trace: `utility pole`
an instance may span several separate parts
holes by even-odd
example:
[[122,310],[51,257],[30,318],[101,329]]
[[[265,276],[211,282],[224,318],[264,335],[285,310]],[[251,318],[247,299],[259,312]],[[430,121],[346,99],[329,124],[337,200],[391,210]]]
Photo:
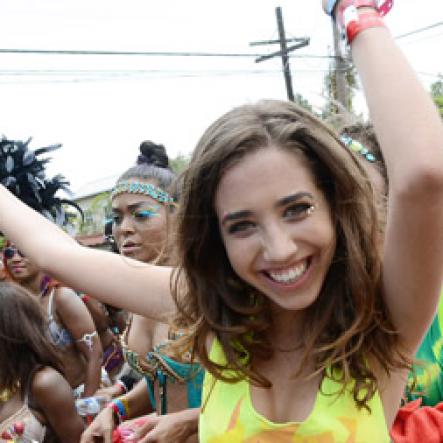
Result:
[[[257,63],[277,56],[281,56],[284,77],[288,100],[294,101],[294,97],[290,67],[288,54],[292,51],[307,46],[311,40],[307,37],[290,39],[286,39],[286,38],[281,7],[276,7],[276,14],[279,37],[279,40],[263,41],[249,43],[252,46],[274,44],[278,43],[280,46],[280,51],[275,52],[264,56],[259,57],[254,61]],[[293,41],[297,42],[296,44],[288,47],[287,43]]]
[[335,63],[334,70],[335,74],[336,96],[337,101],[342,104],[345,109],[348,109],[349,105],[349,99],[348,86],[346,78],[347,66],[340,42],[340,33],[337,26],[335,21],[331,20],[332,27],[333,33],[334,49]]
[[278,27],[279,36],[282,62],[283,70],[287,92],[288,100],[294,101],[294,97],[292,85],[292,79],[290,69],[288,53],[284,26],[281,8],[277,6],[276,11],[276,15]]

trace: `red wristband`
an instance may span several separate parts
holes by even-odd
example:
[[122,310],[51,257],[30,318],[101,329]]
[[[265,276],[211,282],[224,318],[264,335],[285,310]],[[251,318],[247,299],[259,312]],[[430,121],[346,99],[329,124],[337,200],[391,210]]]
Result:
[[382,17],[388,13],[391,9],[393,5],[393,0],[385,0],[383,3],[379,0],[344,0],[339,4],[337,12],[336,17],[341,25],[343,26],[344,22],[343,17],[344,12],[348,7],[353,6],[358,9],[360,8],[367,7],[374,8],[378,13]]
[[377,27],[385,27],[384,23],[380,16],[376,13],[370,13],[359,15],[357,20],[350,20],[347,24],[345,20],[346,32],[348,44],[350,44],[358,34],[367,29]]
[[122,415],[121,417],[120,411],[118,407],[115,403],[111,402],[107,404],[106,407],[112,409],[113,411],[113,415],[117,422],[117,424],[121,424],[122,420]]
[[344,14],[347,9],[351,7],[357,8],[367,7],[371,7],[378,11],[378,6],[376,0],[343,0],[339,5],[336,16],[338,20],[338,22],[341,26],[345,26],[345,21]]

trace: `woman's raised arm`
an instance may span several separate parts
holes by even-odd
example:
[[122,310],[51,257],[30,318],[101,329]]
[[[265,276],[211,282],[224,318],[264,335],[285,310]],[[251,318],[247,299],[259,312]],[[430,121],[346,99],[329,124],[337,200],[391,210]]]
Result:
[[0,184],[0,229],[6,237],[14,242],[22,252],[32,260],[41,269],[68,286],[91,295],[101,301],[153,319],[162,320],[175,308],[170,293],[171,268],[149,265],[105,251],[101,251],[81,246],[60,228],[24,204]]
[[[383,278],[384,295],[396,326],[411,351],[415,350],[434,315],[440,292],[443,263],[443,128],[441,120],[429,95],[423,88],[410,65],[395,43],[390,33],[384,26],[374,26],[357,33],[351,44],[352,56],[363,85],[371,117],[387,166],[389,185],[388,218],[384,245]],[[358,25],[364,28],[375,12],[373,8],[360,7],[358,11]],[[341,0],[335,10],[340,22],[339,9],[350,1]]]

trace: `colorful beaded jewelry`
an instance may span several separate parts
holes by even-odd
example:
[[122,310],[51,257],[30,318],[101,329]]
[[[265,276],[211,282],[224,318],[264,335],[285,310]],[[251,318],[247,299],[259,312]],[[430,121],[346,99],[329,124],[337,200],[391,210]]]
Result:
[[153,185],[149,183],[144,183],[136,181],[120,181],[114,188],[111,193],[111,199],[120,194],[125,193],[133,193],[147,195],[161,203],[167,204],[169,203],[173,203],[173,198],[165,191],[160,188]]
[[111,404],[112,403],[114,406],[112,406],[113,410],[118,414],[122,421],[126,420],[129,416],[129,409],[128,400],[124,398],[119,398],[112,400]]
[[114,419],[116,420],[117,424],[121,424],[122,420],[122,415],[121,417],[120,411],[117,405],[112,401],[106,405],[106,407],[111,409],[113,412]]
[[373,153],[368,150],[365,146],[358,141],[353,139],[349,136],[345,134],[344,134],[340,136],[341,140],[346,147],[353,152],[361,155],[368,161],[372,163],[376,162],[378,160],[377,159]]

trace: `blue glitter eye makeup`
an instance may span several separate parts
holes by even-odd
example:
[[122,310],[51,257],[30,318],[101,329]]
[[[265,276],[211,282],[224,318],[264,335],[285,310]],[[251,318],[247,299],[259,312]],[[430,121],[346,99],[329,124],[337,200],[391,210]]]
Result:
[[159,216],[159,208],[161,208],[157,205],[153,205],[152,207],[144,209],[136,210],[132,212],[132,216],[137,219],[146,219],[155,217]]

